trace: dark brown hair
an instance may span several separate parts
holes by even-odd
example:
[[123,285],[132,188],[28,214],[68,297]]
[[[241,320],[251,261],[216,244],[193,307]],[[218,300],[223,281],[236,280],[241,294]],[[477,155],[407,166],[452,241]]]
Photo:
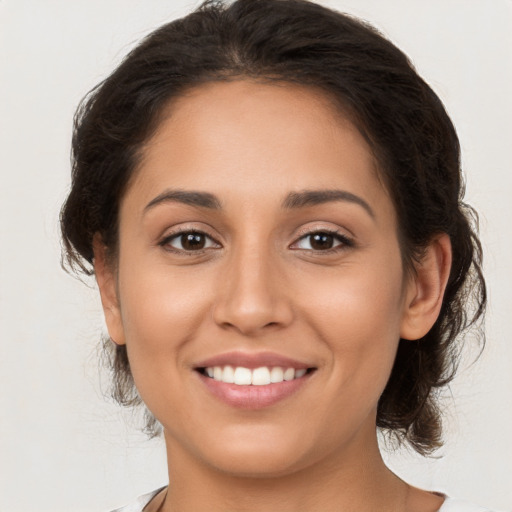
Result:
[[[426,454],[441,445],[441,422],[436,393],[454,377],[460,344],[455,340],[482,316],[487,298],[481,270],[481,252],[473,210],[462,202],[464,191],[460,167],[460,152],[457,134],[439,98],[416,72],[406,56],[388,40],[364,22],[304,0],[237,0],[229,6],[210,0],[189,15],[158,28],[137,46],[111,75],[86,96],[77,111],[74,124],[72,187],[61,213],[64,257],[70,268],[93,274],[93,235],[99,233],[115,262],[119,203],[136,166],[142,146],[154,132],[164,107],[187,89],[206,82],[243,78],[296,83],[321,89],[340,106],[369,142],[378,162],[380,173],[393,199],[399,221],[399,234],[405,269],[413,272],[414,264],[434,236],[445,232],[451,237],[453,263],[439,318],[426,336],[416,341],[401,340],[392,373],[378,404],[377,426],[408,441],[419,453]],[[118,346],[112,360],[115,399],[126,406],[141,403],[133,383],[125,346]]]

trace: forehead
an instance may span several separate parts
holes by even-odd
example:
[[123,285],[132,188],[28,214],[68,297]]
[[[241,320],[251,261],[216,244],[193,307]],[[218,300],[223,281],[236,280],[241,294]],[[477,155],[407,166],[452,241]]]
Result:
[[350,192],[365,195],[371,203],[380,201],[379,196],[387,194],[381,182],[375,159],[369,146],[356,128],[327,95],[315,89],[286,83],[263,83],[245,80],[227,82],[214,82],[195,87],[169,104],[160,121],[158,129],[142,150],[142,157],[133,184],[140,194],[145,194],[148,200],[162,192],[164,188],[202,189],[228,197],[235,194],[250,198],[264,193],[265,198],[295,190],[345,188]]

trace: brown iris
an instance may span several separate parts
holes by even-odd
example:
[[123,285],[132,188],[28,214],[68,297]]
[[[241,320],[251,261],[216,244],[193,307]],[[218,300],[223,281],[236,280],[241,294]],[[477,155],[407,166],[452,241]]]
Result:
[[198,233],[187,233],[181,235],[181,242],[183,249],[191,251],[196,250],[200,250],[204,248],[206,243],[206,238],[204,234]]
[[334,243],[334,238],[332,234],[326,233],[317,233],[309,236],[310,242],[312,249],[317,250],[324,250],[332,248]]

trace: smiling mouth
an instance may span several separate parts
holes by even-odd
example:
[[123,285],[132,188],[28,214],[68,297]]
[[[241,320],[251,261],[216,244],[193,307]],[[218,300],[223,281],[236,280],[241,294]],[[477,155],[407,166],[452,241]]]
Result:
[[252,369],[241,366],[236,366],[226,365],[224,366],[213,366],[198,368],[197,371],[206,377],[215,381],[240,386],[264,386],[297,380],[315,371],[315,368],[302,368],[284,367],[276,366],[272,367],[264,366]]

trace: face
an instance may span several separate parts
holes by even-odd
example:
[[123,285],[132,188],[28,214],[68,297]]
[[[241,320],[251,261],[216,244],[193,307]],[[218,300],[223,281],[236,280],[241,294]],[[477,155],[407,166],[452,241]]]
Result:
[[199,86],[173,103],[155,135],[145,146],[141,163],[120,207],[119,260],[110,280],[100,282],[110,335],[118,343],[126,343],[135,383],[145,403],[163,425],[168,446],[178,455],[231,474],[281,475],[356,452],[375,439],[376,405],[387,381],[416,287],[404,278],[397,235],[397,221],[393,204],[381,182],[369,147],[353,125],[341,116],[320,93],[293,85],[270,85],[236,81]]

